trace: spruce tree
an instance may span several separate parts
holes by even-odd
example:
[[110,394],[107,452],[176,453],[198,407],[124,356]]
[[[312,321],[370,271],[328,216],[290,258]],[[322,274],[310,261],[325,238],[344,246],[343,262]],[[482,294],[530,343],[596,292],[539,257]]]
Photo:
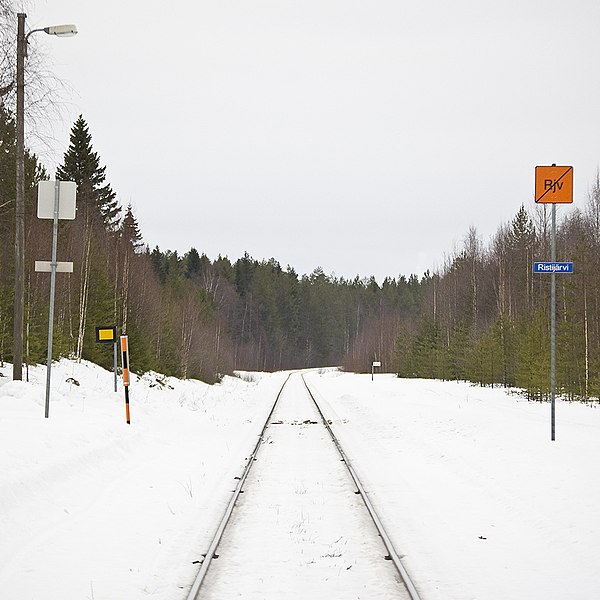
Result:
[[196,248],[192,247],[185,257],[186,266],[185,275],[187,278],[191,278],[195,275],[199,274],[201,270],[202,266],[202,262],[199,254]]
[[543,310],[538,310],[530,317],[529,322],[521,326],[520,344],[518,356],[516,379],[516,385],[525,390],[529,399],[542,400],[549,394],[549,377],[550,367],[549,344],[548,318]]
[[135,252],[140,252],[143,246],[142,235],[136,218],[135,218],[131,204],[128,204],[124,217],[118,229],[119,235],[122,241],[131,249]]
[[121,322],[123,334],[127,333],[129,310],[130,283],[132,263],[135,259],[137,253],[140,253],[143,246],[142,235],[140,231],[138,223],[134,215],[131,204],[128,204],[123,220],[118,228],[119,250],[115,266],[115,272],[121,275],[116,277],[117,281],[115,288],[115,314],[118,314],[120,307],[121,313]]
[[8,208],[15,195],[15,158],[16,137],[15,122],[12,116],[0,101],[0,215],[7,213]]
[[[81,360],[87,327],[90,290],[94,283],[90,278],[93,269],[107,269],[106,263],[94,265],[95,261],[105,252],[118,225],[121,210],[116,200],[116,196],[109,184],[105,182],[105,167],[101,167],[98,154],[93,150],[88,126],[81,114],[71,129],[70,146],[64,156],[64,162],[57,170],[57,180],[74,181],[77,185],[77,217],[67,230],[71,233],[71,244],[73,257],[79,264],[79,290],[77,322],[77,338],[74,352],[77,359]],[[108,290],[97,290],[104,293]]]
[[[5,358],[12,359],[12,347],[14,292],[15,208],[16,174],[15,168],[16,154],[16,125],[14,117],[0,96],[0,238],[1,242],[0,247],[0,365]],[[36,192],[35,187],[40,180],[47,178],[44,168],[38,161],[36,155],[25,149],[24,158],[25,199],[25,211],[27,224],[25,245],[26,253],[26,265],[30,264],[29,256],[30,246],[27,242],[29,236],[37,239],[40,229],[38,220],[34,218]],[[28,316],[31,312],[28,289],[26,289],[26,301],[25,312]],[[30,279],[26,277],[26,287]]]
[[77,184],[78,202],[78,207],[86,212],[91,211],[95,217],[100,217],[102,225],[109,230],[114,231],[118,223],[121,209],[116,199],[116,195],[109,184],[105,182],[105,166],[100,166],[100,159],[97,153],[93,151],[89,127],[81,114],[71,129],[70,144],[68,149],[64,156],[64,162],[57,170],[57,179],[63,181],[73,181]]
[[161,284],[165,284],[166,280],[167,271],[165,265],[165,256],[164,256],[157,244],[150,254],[150,260],[156,274]]

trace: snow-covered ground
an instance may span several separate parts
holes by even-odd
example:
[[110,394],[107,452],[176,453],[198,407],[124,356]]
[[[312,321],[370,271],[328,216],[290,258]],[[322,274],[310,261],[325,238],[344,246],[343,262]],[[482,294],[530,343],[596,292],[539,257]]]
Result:
[[[50,419],[44,419],[45,368],[37,367],[30,372],[31,383],[11,381],[11,366],[1,367],[0,388],[0,598],[14,600],[88,600],[184,599],[227,501],[285,374],[253,375],[245,380],[229,377],[216,386],[150,375],[133,379],[131,390],[131,426],[125,423],[123,392],[112,392],[112,374],[90,364],[63,360],[54,366]],[[473,387],[468,384],[399,379],[384,374],[375,377],[327,372],[308,376],[391,535],[424,600],[592,600],[600,597],[600,479],[596,464],[600,451],[600,410],[582,404],[557,404],[557,441],[550,442],[549,405],[528,402],[505,391]],[[278,502],[306,502],[298,487],[295,493]],[[275,513],[266,501],[264,519]],[[246,576],[247,590],[255,588],[251,575]],[[289,536],[297,552],[298,536]],[[336,599],[329,589],[323,598]],[[291,577],[278,573],[293,586]]]
[[329,373],[308,378],[324,400],[324,410],[366,485],[367,490],[424,600],[592,600],[600,597],[600,471],[597,464],[600,453],[600,412],[597,405],[558,403],[556,441],[550,441],[550,405],[529,402],[502,389],[484,389],[464,383],[401,379],[391,375],[369,376]]
[[49,419],[44,419],[45,367],[35,367],[30,374],[31,383],[11,381],[11,368],[3,368],[0,380],[0,598],[14,600],[133,600],[139,598],[170,600],[184,597],[198,567],[192,563],[200,558],[229,499],[230,483],[240,470],[249,449],[256,443],[257,429],[267,414],[283,375],[259,379],[254,384],[227,376],[221,385],[212,386],[196,381],[167,380],[162,386],[156,376],[133,377],[131,388],[131,425],[126,425],[123,392],[114,394],[112,374],[90,363],[77,364],[63,360],[52,368],[52,393]]

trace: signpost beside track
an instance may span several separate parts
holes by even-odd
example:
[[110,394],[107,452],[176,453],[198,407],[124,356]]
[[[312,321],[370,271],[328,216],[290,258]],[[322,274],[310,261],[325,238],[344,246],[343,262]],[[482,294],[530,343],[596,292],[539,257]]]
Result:
[[38,186],[38,193],[37,216],[41,219],[53,219],[53,231],[51,261],[35,261],[35,271],[51,273],[48,336],[45,417],[49,418],[50,390],[52,354],[56,272],[73,272],[73,262],[57,262],[58,222],[61,219],[74,220],[76,215],[76,182],[55,181],[39,181]]
[[550,312],[551,320],[550,343],[550,385],[551,407],[551,440],[555,441],[555,406],[556,384],[556,273],[573,273],[573,263],[567,262],[556,262],[556,204],[569,204],[573,202],[573,166],[559,166],[553,164],[549,166],[536,166],[535,171],[535,203],[552,204],[551,255],[551,262],[534,262],[534,273],[549,273],[551,277],[551,289]]
[[372,364],[372,382],[374,379],[374,368],[377,367],[381,367],[381,361],[373,361]]

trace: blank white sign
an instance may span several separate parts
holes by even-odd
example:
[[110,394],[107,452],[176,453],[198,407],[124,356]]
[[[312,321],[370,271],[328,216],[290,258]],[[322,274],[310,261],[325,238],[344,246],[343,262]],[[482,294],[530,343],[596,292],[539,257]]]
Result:
[[[35,261],[35,272],[51,272],[51,261]],[[73,273],[73,262],[57,262],[56,272],[62,272]]]
[[[59,181],[59,204],[58,219],[72,220],[76,218],[76,183]],[[42,181],[38,183],[38,199],[37,216],[41,219],[54,219],[55,181]]]

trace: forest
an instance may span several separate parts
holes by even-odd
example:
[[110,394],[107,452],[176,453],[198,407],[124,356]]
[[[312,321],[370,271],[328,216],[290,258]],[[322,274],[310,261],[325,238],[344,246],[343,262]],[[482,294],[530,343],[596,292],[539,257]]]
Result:
[[[531,399],[545,399],[549,391],[549,275],[532,274],[533,261],[549,257],[550,211],[544,205],[521,208],[509,223],[502,224],[489,242],[484,245],[473,227],[468,230],[460,247],[444,257],[442,268],[422,275],[388,277],[380,284],[372,277],[347,279],[330,276],[317,266],[311,274],[300,275],[290,266],[283,268],[275,259],[257,260],[247,254],[234,260],[222,255],[213,260],[194,247],[183,253],[146,246],[132,207],[120,205],[93,144],[88,124],[81,115],[72,126],[70,144],[55,177],[78,183],[77,219],[59,224],[59,260],[74,261],[74,272],[57,276],[54,354],[111,366],[112,350],[95,342],[95,327],[113,324],[130,339],[132,369],[139,372],[151,370],[185,378],[198,378],[212,382],[235,370],[277,370],[338,364],[351,371],[369,371],[372,360],[382,361],[382,371],[410,377],[468,380],[480,384],[523,388]],[[567,398],[587,399],[600,396],[600,180],[597,176],[582,207],[568,210],[559,223],[557,237],[558,259],[575,262],[575,273],[557,278],[557,389]],[[27,365],[45,361],[49,302],[49,274],[34,271],[34,261],[49,259],[52,229],[49,221],[36,218],[37,181],[50,178],[34,154],[26,154],[26,247],[25,358]],[[14,272],[14,171],[15,123],[10,111],[2,104],[0,111],[0,252],[0,361],[11,361]]]
[[[193,247],[184,254],[145,246],[132,206],[120,207],[111,186],[105,180],[105,169],[93,147],[88,124],[81,116],[72,127],[70,144],[55,177],[77,182],[77,219],[59,224],[59,260],[73,260],[74,273],[57,275],[56,302],[57,306],[53,349],[56,355],[87,359],[110,367],[111,352],[95,341],[95,326],[116,324],[120,332],[130,337],[132,369],[140,371],[153,370],[182,377],[198,377],[210,382],[234,370],[271,370],[346,363],[357,366],[370,364],[371,357],[392,353],[399,323],[417,316],[422,286],[416,277],[386,280],[381,288],[373,278],[349,281],[329,277],[319,268],[301,278],[291,267],[283,269],[275,259],[258,261],[247,255],[233,261],[224,256],[212,261]],[[36,183],[48,176],[34,155],[28,155],[26,207],[26,261],[25,354],[27,363],[44,362],[49,304],[49,274],[34,272],[34,260],[47,259],[51,246],[51,227],[48,221],[36,219]],[[0,218],[2,240],[0,270],[0,360],[11,361],[14,263],[14,202],[3,202]],[[2,198],[14,196],[14,121],[4,107],[0,115],[3,147],[11,149],[1,174]]]
[[[475,227],[468,228],[460,244],[439,260],[442,266],[422,274],[392,274],[380,283],[373,277],[341,278],[326,274],[317,264],[310,274],[298,274],[291,265],[282,266],[276,258],[256,259],[251,256],[209,258],[202,250],[202,237],[184,253],[146,245],[132,205],[123,206],[107,178],[105,164],[94,148],[91,129],[82,114],[72,125],[70,140],[56,173],[49,173],[35,154],[25,148],[25,254],[24,361],[26,365],[46,362],[50,287],[50,274],[35,272],[34,261],[51,259],[52,221],[37,218],[37,183],[53,178],[77,183],[77,219],[59,223],[58,261],[73,261],[73,272],[57,274],[53,356],[88,360],[112,368],[112,348],[95,342],[95,327],[116,325],[119,333],[129,335],[131,368],[138,372],[152,371],[213,382],[237,370],[273,370],[338,365],[350,371],[370,371],[372,361],[382,361],[381,371],[411,377],[468,380],[480,385],[522,388],[530,399],[545,400],[549,394],[550,334],[550,275],[532,273],[533,262],[550,258],[550,210],[543,205],[524,206],[488,240],[482,240]],[[585,400],[600,397],[600,178],[597,174],[585,198],[577,198],[573,208],[559,211],[557,259],[575,262],[574,273],[557,277],[557,390],[564,398]],[[0,0],[0,277],[0,363],[12,361],[15,264],[16,131],[14,77],[14,6],[10,0]],[[33,48],[29,60],[27,118],[45,118],[56,106],[44,64]]]

